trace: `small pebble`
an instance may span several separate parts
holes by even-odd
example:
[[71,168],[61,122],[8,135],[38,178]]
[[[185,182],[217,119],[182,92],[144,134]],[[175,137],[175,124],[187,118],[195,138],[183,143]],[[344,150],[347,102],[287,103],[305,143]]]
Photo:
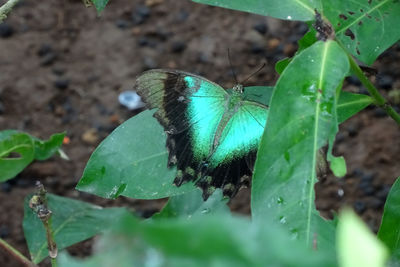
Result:
[[359,190],[362,190],[365,195],[373,195],[373,194],[375,191],[374,187],[369,183],[363,182],[359,182],[361,183],[357,186],[361,189]]
[[139,5],[132,13],[132,21],[134,25],[138,25],[144,23],[146,19],[150,16],[150,10],[148,7],[141,5]]
[[183,22],[187,20],[190,14],[186,11],[184,10],[180,10],[177,16],[177,20],[180,22]]
[[356,86],[360,86],[361,84],[361,83],[357,77],[353,75],[352,75],[348,77],[347,76],[346,80],[348,83]]
[[268,29],[266,23],[262,22],[258,23],[253,26],[253,29],[257,31],[258,32],[263,35],[266,34]]
[[259,44],[252,44],[251,48],[250,52],[251,50],[251,53],[256,54],[261,54],[265,52],[265,50],[263,46]]
[[67,78],[57,78],[59,79],[55,80],[54,85],[56,88],[61,89],[63,90],[68,88],[69,86],[70,80]]
[[348,125],[347,130],[350,137],[354,137],[358,135],[358,130],[356,125],[352,124],[353,125]]
[[51,53],[48,53],[41,58],[40,63],[41,66],[47,66],[52,64],[56,61],[57,57],[57,55],[53,52],[49,52]]
[[374,111],[374,116],[379,118],[386,117],[387,115],[386,113],[382,108],[376,107]]
[[373,181],[374,175],[375,174],[370,173],[367,173],[363,174],[361,178],[361,182],[365,182],[370,183]]
[[92,145],[97,143],[99,139],[98,133],[96,129],[92,128],[87,130],[82,134],[81,138],[82,140],[83,141],[88,144]]
[[0,238],[7,238],[9,236],[10,232],[9,228],[5,225],[1,225],[0,228]]
[[126,29],[130,26],[130,22],[126,20],[122,19],[118,19],[115,23],[116,26],[120,29]]
[[171,47],[171,51],[174,53],[179,53],[184,51],[186,47],[186,44],[182,41],[174,41],[173,43],[172,41]]
[[50,53],[53,53],[54,52],[51,45],[49,44],[42,44],[38,50],[37,52],[38,56],[42,57]]
[[358,214],[362,214],[364,211],[365,213],[366,207],[365,203],[360,201],[356,201],[353,205],[354,209]]
[[14,32],[13,28],[7,23],[5,22],[1,23],[0,24],[0,37],[3,38],[7,38],[12,36]]
[[0,187],[2,192],[9,193],[7,192],[11,192],[12,188],[12,185],[8,182],[3,182]]
[[381,189],[380,189],[376,195],[376,197],[377,197],[383,201],[386,201],[386,199],[390,191],[391,187],[392,186],[387,185],[383,185]]
[[125,91],[121,93],[118,97],[119,103],[123,106],[124,106],[130,110],[133,110],[138,109],[142,107],[144,107],[144,103],[142,102],[140,97],[135,91],[131,91],[129,90],[130,91]]
[[386,89],[387,90],[392,88],[392,85],[394,81],[392,77],[390,75],[384,74],[382,75],[378,75],[377,78],[377,83],[378,87],[382,89]]
[[380,200],[382,199],[376,198],[374,198],[370,200],[368,204],[370,204],[367,206],[369,206],[373,209],[379,209],[383,207],[384,205],[384,201]]

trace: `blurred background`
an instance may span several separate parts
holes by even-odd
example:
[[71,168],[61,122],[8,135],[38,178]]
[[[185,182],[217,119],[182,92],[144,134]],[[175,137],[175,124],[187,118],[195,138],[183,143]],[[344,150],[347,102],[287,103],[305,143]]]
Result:
[[[47,1],[24,0],[20,3],[0,26],[0,129],[19,129],[46,140],[53,133],[66,131],[70,141],[62,147],[71,160],[66,161],[56,157],[46,161],[33,163],[14,179],[0,184],[0,236],[28,256],[22,230],[23,208],[24,197],[34,190],[35,181],[40,180],[49,192],[107,206],[128,206],[140,216],[148,217],[159,210],[166,200],[144,201],[121,197],[116,200],[106,200],[74,190],[90,155],[98,144],[115,128],[140,110],[129,110],[120,104],[118,98],[119,94],[131,89],[136,76],[145,70],[155,68],[173,68],[199,74],[228,88],[233,86],[234,82],[227,52],[230,48],[232,64],[239,80],[243,80],[265,62],[266,66],[245,85],[274,85],[278,77],[274,69],[275,63],[279,60],[293,55],[297,49],[297,41],[309,30],[305,23],[285,21],[229,10],[197,4],[187,0],[112,0],[99,17],[94,8],[86,8],[81,0]],[[352,206],[374,232],[378,229],[385,199],[392,183],[400,174],[400,132],[397,125],[380,108],[370,107],[341,125],[334,151],[336,155],[343,155],[347,161],[348,173],[344,178],[338,179],[330,175],[317,183],[317,207],[326,218],[332,218],[334,212],[345,205]],[[370,78],[398,110],[400,99],[400,45],[396,44],[382,55],[373,66],[378,73]],[[250,189],[243,189],[230,203],[231,209],[237,213],[250,214]],[[72,255],[84,256],[90,254],[91,244],[90,240],[68,249]],[[360,93],[367,93],[356,78],[350,77],[345,80],[345,90]],[[8,266],[19,266],[0,250],[0,262]]]

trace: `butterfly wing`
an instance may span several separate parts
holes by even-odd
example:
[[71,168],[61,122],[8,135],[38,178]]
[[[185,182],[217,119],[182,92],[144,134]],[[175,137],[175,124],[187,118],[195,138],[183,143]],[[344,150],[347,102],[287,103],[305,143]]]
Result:
[[134,88],[150,109],[155,108],[159,108],[154,115],[164,128],[167,134],[167,147],[169,151],[169,155],[168,166],[177,165],[177,175],[175,182],[178,186],[187,181],[194,181],[201,178],[200,169],[204,168],[203,161],[209,156],[215,132],[219,122],[225,111],[225,103],[228,99],[228,95],[222,87],[202,77],[182,71],[158,69],[145,72],[138,77],[135,83]]
[[[203,193],[208,194],[212,193],[214,188],[222,188],[224,195],[231,197],[235,195],[240,187],[249,185],[249,179],[252,173],[254,163],[258,146],[267,120],[268,110],[267,106],[251,101],[242,101],[241,105],[228,122],[222,133],[216,149],[210,158],[208,172],[205,176],[213,177],[213,179],[205,179],[200,183],[203,188]],[[211,181],[208,185],[205,181]]]
[[[173,134],[183,132],[196,123],[202,123],[203,125],[210,124],[211,119],[214,125],[218,119],[218,115],[223,112],[223,101],[227,98],[227,94],[224,89],[217,84],[210,81],[202,77],[182,71],[159,69],[147,71],[140,75],[136,80],[134,88],[146,104],[149,109],[158,108],[155,116],[165,129],[169,133]],[[196,102],[196,108],[192,107]]]

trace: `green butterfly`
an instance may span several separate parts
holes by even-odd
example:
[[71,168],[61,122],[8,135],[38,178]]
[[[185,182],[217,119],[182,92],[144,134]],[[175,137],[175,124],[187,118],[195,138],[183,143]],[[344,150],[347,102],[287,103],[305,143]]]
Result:
[[205,200],[218,188],[222,189],[224,196],[233,197],[242,186],[248,186],[253,167],[258,146],[266,123],[268,112],[268,106],[254,101],[246,100],[243,91],[243,86],[239,84],[234,86],[232,90],[225,90],[217,84],[197,75],[175,70],[156,69],[142,73],[136,80],[134,88],[141,97],[149,109],[158,108],[154,115],[167,132],[167,140],[166,145],[169,151],[168,167],[177,165],[177,173],[174,183],[178,186],[187,181],[194,181],[196,185],[202,189]]

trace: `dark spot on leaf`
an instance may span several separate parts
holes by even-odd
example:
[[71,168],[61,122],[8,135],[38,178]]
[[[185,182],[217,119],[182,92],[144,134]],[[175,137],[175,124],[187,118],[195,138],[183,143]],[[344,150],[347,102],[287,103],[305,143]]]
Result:
[[372,2],[372,0],[368,0],[368,4],[371,4]]
[[12,152],[9,153],[7,157],[9,159],[13,159],[22,158],[22,155],[20,153],[12,151]]
[[358,22],[359,27],[360,26],[364,23],[360,20],[359,22]]
[[375,17],[375,20],[378,22],[381,20],[377,17]]
[[348,12],[350,15],[354,15],[356,13],[352,11],[348,11]]
[[350,37],[352,41],[353,40],[355,39],[355,36],[353,32],[349,29],[348,28],[345,32],[345,35]]
[[104,165],[101,169],[101,174],[104,175],[105,173],[105,169]]
[[360,9],[360,12],[363,13],[364,12],[363,9]]
[[366,12],[366,16],[370,19],[373,17],[367,13]]
[[359,56],[361,54],[358,48],[359,47],[356,47],[356,51]]
[[347,20],[347,16],[343,14],[339,14],[339,17],[342,19]]
[[342,23],[338,23],[337,26],[340,26],[341,24]]

